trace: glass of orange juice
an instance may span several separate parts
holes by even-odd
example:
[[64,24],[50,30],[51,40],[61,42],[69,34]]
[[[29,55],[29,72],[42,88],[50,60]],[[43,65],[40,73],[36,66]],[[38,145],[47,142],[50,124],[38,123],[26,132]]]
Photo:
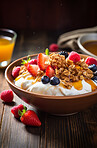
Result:
[[9,63],[10,63],[13,51],[16,39],[17,35],[13,30],[5,29],[0,29],[0,68],[6,67]]

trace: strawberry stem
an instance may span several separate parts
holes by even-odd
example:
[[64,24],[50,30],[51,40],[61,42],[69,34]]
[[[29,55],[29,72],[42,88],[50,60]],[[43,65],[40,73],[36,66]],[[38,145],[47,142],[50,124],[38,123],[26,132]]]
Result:
[[47,47],[45,50],[45,54],[48,55],[49,55],[49,49]]
[[27,107],[24,106],[24,109],[22,111],[18,110],[18,112],[19,116],[23,116],[27,110]]
[[27,59],[28,60],[22,60],[22,63],[20,64],[25,64],[29,62],[31,59],[28,54]]

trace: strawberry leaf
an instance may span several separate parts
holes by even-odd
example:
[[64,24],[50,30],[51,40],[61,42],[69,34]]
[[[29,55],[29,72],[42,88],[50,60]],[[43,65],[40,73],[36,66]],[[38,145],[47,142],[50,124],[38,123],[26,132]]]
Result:
[[28,55],[27,58],[27,60],[22,60],[22,63],[20,64],[25,64],[29,62],[31,59]]
[[22,111],[18,110],[19,117],[20,115],[22,117],[25,113],[27,110],[27,108],[24,108]]

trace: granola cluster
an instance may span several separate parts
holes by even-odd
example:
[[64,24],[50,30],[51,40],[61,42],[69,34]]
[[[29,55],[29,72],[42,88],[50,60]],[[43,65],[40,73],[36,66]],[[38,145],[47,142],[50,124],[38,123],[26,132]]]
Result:
[[19,75],[20,75],[25,72],[28,71],[26,66],[24,65],[23,64],[20,68]]
[[[47,64],[54,68],[55,70],[55,76],[59,78],[64,86],[68,88],[68,89],[72,87],[72,82],[74,82],[85,79],[91,79],[93,76],[93,72],[89,69],[87,64],[86,64],[84,59],[82,59],[79,61],[75,63],[71,60],[68,59],[70,58],[66,58],[66,60],[64,55],[57,54],[59,53],[55,54],[57,53],[53,53],[49,55],[49,61],[48,59]],[[28,73],[27,67],[24,65],[23,64],[20,68],[20,70],[19,75],[20,75],[26,72]],[[45,75],[45,71],[43,71],[39,69],[38,73],[37,74],[37,78],[40,79],[41,79],[42,76]]]
[[50,60],[50,65],[55,68],[55,75],[62,81],[65,86],[65,87],[70,88],[72,87],[72,82],[73,82],[85,79],[85,78],[87,79],[91,79],[93,77],[93,73],[89,68],[88,70],[88,65],[86,64],[84,59],[81,59],[79,62],[73,63],[74,62],[68,59],[69,58],[65,59],[65,56],[53,53],[50,56],[49,62]]

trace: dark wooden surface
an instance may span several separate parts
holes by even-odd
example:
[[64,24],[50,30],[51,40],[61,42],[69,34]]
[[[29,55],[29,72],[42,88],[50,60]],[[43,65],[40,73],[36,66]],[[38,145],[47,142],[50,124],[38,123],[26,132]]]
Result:
[[5,28],[20,29],[25,29],[44,30],[59,30],[70,31],[75,29],[91,27],[97,25],[97,9],[96,11],[97,5],[97,0],[92,0],[94,1],[88,0],[43,0],[13,0],[8,0],[10,1],[3,0],[0,4],[0,28]]
[[[14,99],[13,103],[9,104],[5,104],[0,99],[0,147],[3,148],[92,148],[97,147],[97,104],[88,109],[84,111],[71,116],[56,116],[35,110],[36,109],[32,107],[23,102],[21,99],[14,94]],[[38,33],[31,31],[33,32],[27,33],[18,33],[18,36],[15,48],[12,59],[12,61],[16,59],[26,55],[41,52],[39,51],[43,52],[46,47],[51,43],[57,41],[57,33],[55,34],[56,33],[36,32]],[[26,126],[23,124],[18,120],[14,118],[10,111],[13,106],[21,103],[25,105],[30,109],[34,109],[38,115],[42,123],[42,127],[32,127]],[[5,79],[4,74],[4,70],[0,69],[0,92],[6,89],[10,89]]]

